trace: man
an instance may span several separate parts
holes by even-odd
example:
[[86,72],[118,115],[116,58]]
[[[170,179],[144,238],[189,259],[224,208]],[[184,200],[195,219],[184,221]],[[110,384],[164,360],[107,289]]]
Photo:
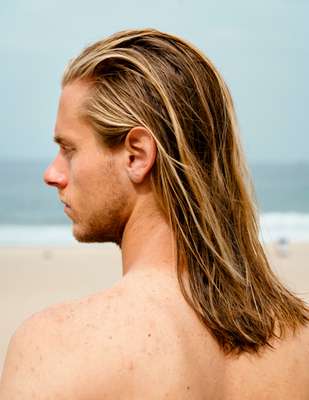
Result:
[[243,157],[238,139],[232,101],[225,83],[209,60],[196,49],[179,38],[153,30],[137,30],[118,33],[85,49],[65,70],[54,138],[60,147],[58,155],[45,173],[45,182],[57,189],[65,212],[72,221],[74,238],[82,242],[115,242],[122,248],[123,278],[112,288],[84,299],[55,306],[33,316],[19,328],[10,343],[0,390],[0,400],[31,399],[177,399],[212,400],[239,399],[309,399],[309,349],[308,310],[302,301],[291,294],[272,273],[258,238],[258,230]]

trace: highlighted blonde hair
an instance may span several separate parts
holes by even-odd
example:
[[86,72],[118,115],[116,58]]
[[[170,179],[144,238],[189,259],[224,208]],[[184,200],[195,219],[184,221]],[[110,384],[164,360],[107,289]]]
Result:
[[[151,173],[151,182],[159,204],[173,230],[177,244],[178,278],[182,292],[185,298],[225,353],[257,352],[264,346],[271,346],[272,340],[283,336],[308,322],[308,310],[303,302],[283,286],[271,270],[258,236],[259,230],[252,186],[239,139],[232,100],[227,86],[211,61],[197,49],[180,38],[151,29],[123,31],[88,47],[68,65],[63,77],[63,86],[76,80],[84,80],[90,82],[90,95],[85,103],[83,114],[108,147],[117,146],[123,142],[129,130],[136,126],[144,126],[152,134],[157,146],[157,157]],[[189,286],[185,285],[184,274],[189,278]]]

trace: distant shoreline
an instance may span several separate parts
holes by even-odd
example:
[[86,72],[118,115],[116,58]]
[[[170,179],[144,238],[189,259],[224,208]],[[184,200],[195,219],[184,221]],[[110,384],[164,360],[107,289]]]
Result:
[[[72,234],[72,228],[70,223],[66,224],[35,224],[31,225],[27,224],[0,224],[0,247],[13,246],[19,247],[36,246],[58,246],[56,245],[65,246],[78,245]],[[289,242],[309,242],[309,214],[292,212],[286,213],[273,212],[271,213],[265,213],[261,214],[260,221],[261,229],[260,238],[263,243],[270,243],[279,241],[283,239]]]

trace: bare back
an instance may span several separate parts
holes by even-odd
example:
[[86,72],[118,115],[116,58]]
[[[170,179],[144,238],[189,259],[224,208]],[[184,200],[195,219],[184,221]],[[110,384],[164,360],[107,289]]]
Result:
[[[132,283],[131,292],[139,292],[141,296],[137,306],[141,313],[141,323],[140,328],[144,336],[140,339],[144,346],[149,345],[147,339],[151,334],[153,342],[150,346],[153,350],[149,353],[137,350],[143,360],[137,367],[135,372],[129,373],[128,382],[135,383],[132,398],[163,399],[228,400],[238,399],[247,400],[262,399],[283,400],[287,399],[304,400],[309,398],[309,328],[305,328],[296,335],[274,343],[274,350],[264,349],[259,356],[246,354],[236,357],[228,357],[224,355],[215,341],[200,322],[184,300],[177,285],[173,282],[169,285],[165,280],[156,282],[151,275],[146,281],[143,275],[140,282],[137,280],[129,282],[128,287]],[[148,306],[150,312],[144,313]],[[149,332],[142,327],[148,327]],[[139,287],[146,288],[141,291]]]
[[[35,347],[25,346],[32,352],[28,357],[32,358],[31,374],[36,377],[37,390],[42,400],[49,398],[58,399],[129,399],[154,399],[231,400],[235,399],[308,400],[309,393],[309,329],[303,329],[298,335],[276,344],[274,351],[266,350],[259,356],[244,354],[237,358],[225,356],[185,302],[174,279],[168,279],[163,275],[149,272],[125,278],[111,290],[76,302],[49,309],[35,318],[31,328],[33,336],[33,324],[39,335]],[[1,400],[12,399],[2,394]]]

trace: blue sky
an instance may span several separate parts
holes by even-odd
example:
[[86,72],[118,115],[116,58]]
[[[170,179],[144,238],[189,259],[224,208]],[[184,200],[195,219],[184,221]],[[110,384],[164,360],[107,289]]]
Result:
[[308,118],[309,92],[308,83],[309,59],[308,49],[309,26],[308,22],[309,2],[300,0],[221,1],[197,0],[136,1],[74,0],[61,1],[57,0],[3,0],[1,5],[0,24],[0,46],[1,62],[0,67],[1,111],[0,116],[1,136],[0,159],[34,159],[51,158],[55,153],[56,149],[52,142],[53,129],[60,89],[61,74],[68,60],[88,44],[122,29],[131,28],[152,27],[179,35],[192,42],[204,51],[213,61],[229,85],[235,102],[243,142],[248,159],[252,162],[282,162],[309,161],[309,125]]

